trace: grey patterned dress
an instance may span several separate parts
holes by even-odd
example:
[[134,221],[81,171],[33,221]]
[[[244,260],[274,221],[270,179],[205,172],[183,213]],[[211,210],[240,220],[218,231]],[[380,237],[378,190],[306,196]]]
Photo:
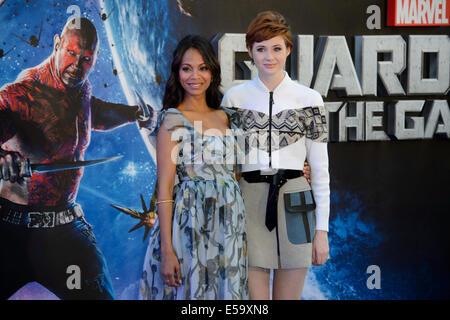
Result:
[[169,109],[160,116],[159,122],[171,133],[172,139],[178,141],[178,154],[176,172],[179,182],[175,186],[172,225],[172,243],[181,267],[182,286],[176,287],[167,287],[161,277],[161,250],[159,220],[155,224],[150,236],[140,287],[140,298],[149,300],[160,299],[248,299],[246,225],[243,200],[239,186],[235,178],[235,163],[236,147],[234,135],[220,136],[201,135],[177,109]]

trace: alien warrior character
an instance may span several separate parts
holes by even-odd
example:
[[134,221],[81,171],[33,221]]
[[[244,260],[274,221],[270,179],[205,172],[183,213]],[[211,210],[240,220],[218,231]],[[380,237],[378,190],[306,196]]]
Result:
[[[40,283],[62,299],[115,299],[111,281],[104,256],[98,247],[90,226],[85,220],[80,205],[75,203],[79,184],[83,174],[83,168],[52,172],[30,173],[30,162],[48,164],[83,161],[85,151],[90,141],[91,130],[109,130],[137,120],[140,126],[148,120],[149,112],[147,105],[129,106],[105,102],[91,96],[91,88],[87,78],[96,60],[98,49],[97,33],[93,24],[86,18],[72,18],[64,27],[61,36],[55,34],[53,54],[38,66],[23,71],[14,83],[3,86],[0,90],[0,220],[0,283],[0,299],[6,299],[26,283],[33,281]],[[69,281],[70,270],[78,270],[81,277],[79,283]]]

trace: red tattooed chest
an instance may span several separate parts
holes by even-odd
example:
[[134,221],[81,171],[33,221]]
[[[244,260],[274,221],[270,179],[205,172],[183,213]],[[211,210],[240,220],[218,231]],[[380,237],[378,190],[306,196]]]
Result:
[[29,130],[24,134],[23,138],[27,140],[37,140],[30,144],[26,144],[33,146],[35,150],[29,150],[44,161],[66,160],[67,161],[79,160],[83,158],[84,152],[90,141],[90,109],[87,101],[73,101],[68,99],[55,103],[51,103],[35,107],[30,110],[31,115],[28,119],[27,123]]
[[[83,160],[85,151],[89,144],[91,133],[91,118],[89,102],[87,99],[75,101],[67,98],[51,103],[38,105],[31,109],[27,123],[30,130],[22,136],[26,141],[25,145],[32,148],[28,153],[35,156],[35,162],[48,163],[60,161],[72,161]],[[82,169],[32,174],[29,186],[29,204],[53,206],[67,203],[75,200],[81,178],[83,173]]]

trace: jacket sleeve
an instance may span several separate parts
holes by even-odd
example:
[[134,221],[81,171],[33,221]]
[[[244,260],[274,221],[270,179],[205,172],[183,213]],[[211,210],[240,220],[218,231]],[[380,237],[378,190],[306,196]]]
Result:
[[224,95],[221,102],[221,106],[227,108],[233,107],[233,104],[231,96],[232,96],[231,91],[231,89],[229,89]]
[[311,184],[316,204],[316,230],[321,230],[328,231],[328,227],[330,208],[330,186],[328,152],[327,148],[328,134],[327,126],[326,122],[325,111],[321,97],[320,96],[319,106],[309,107],[306,110],[308,114],[306,126],[306,157],[311,169]]

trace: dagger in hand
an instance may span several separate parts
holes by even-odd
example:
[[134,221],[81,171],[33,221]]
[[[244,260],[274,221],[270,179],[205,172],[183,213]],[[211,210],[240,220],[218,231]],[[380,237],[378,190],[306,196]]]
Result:
[[[64,170],[70,170],[77,169],[111,161],[124,157],[121,155],[112,157],[99,159],[95,160],[79,161],[62,161],[47,163],[30,163],[29,159],[25,159],[25,168],[24,173],[21,177],[31,177],[34,172],[54,172]],[[8,168],[3,168],[5,164],[0,163],[0,180],[10,180],[9,170],[5,170]]]

